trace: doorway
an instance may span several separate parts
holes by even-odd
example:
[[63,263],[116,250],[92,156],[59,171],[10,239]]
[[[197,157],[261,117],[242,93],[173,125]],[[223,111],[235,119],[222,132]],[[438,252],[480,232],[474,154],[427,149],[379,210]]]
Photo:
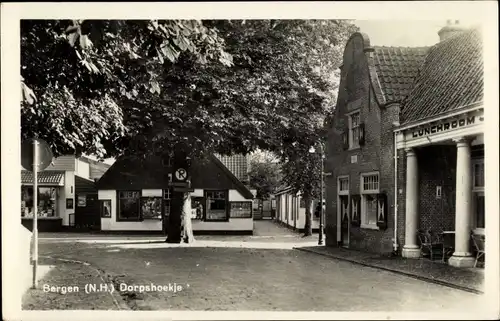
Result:
[[349,246],[349,239],[350,233],[349,229],[350,225],[349,218],[349,196],[347,195],[340,195],[339,198],[339,211],[341,219],[341,233],[340,238],[341,246],[344,247],[348,248]]

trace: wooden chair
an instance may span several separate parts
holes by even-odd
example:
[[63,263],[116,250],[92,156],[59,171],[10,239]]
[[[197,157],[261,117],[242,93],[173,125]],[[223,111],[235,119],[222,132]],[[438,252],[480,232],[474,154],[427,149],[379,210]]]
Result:
[[435,254],[439,254],[442,256],[441,260],[444,261],[444,245],[439,235],[440,234],[435,234],[430,230],[418,230],[417,233],[420,243],[420,247],[422,255],[423,256],[428,253],[432,262]]
[[471,236],[476,252],[476,258],[474,266],[475,268],[477,265],[477,263],[480,258],[485,256],[485,237],[484,235],[476,234],[472,233]]

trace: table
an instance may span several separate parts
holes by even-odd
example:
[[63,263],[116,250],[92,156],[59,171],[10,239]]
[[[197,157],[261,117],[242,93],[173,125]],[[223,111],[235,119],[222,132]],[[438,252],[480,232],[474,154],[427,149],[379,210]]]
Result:
[[454,251],[455,245],[455,231],[444,231],[441,233],[443,241],[443,245],[445,257],[448,257],[452,255]]

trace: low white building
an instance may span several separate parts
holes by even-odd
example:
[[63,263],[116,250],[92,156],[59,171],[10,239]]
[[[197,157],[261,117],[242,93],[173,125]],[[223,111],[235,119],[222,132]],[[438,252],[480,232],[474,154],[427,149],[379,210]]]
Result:
[[[124,232],[131,231],[154,232],[161,233],[164,229],[169,220],[172,197],[171,171],[172,167],[168,160],[155,157],[146,160],[130,157],[123,157],[118,159],[97,183],[99,201],[101,205],[101,230],[106,231],[117,231]],[[212,156],[205,162],[194,161],[190,168],[191,176],[191,186],[195,191],[191,193],[192,225],[194,234],[253,234],[253,221],[252,208],[253,194],[217,157]]]
[[[306,217],[306,213],[305,202],[300,193],[293,193],[292,189],[287,187],[279,190],[275,192],[276,210],[275,220],[289,228],[303,232],[305,227]],[[313,231],[317,231],[319,228],[319,213],[314,214],[319,200],[313,200],[311,204],[312,226]]]
[[[95,183],[91,178],[91,165],[89,160],[85,157],[77,158],[73,155],[66,155],[54,158],[53,163],[47,167],[44,171],[38,173],[38,227],[39,231],[59,231],[65,227],[73,225],[75,211],[78,203],[77,194],[80,181],[91,185]],[[31,231],[33,222],[33,173],[21,168],[21,216],[22,224]]]

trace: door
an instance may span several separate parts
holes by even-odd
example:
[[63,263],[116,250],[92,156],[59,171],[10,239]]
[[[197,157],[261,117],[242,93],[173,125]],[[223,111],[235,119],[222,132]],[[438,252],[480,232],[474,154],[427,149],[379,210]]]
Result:
[[350,226],[349,221],[349,196],[347,195],[340,195],[339,198],[339,211],[341,219],[341,243],[343,247],[348,247],[349,245],[349,230]]
[[77,203],[75,209],[75,226],[80,229],[100,230],[101,221],[98,194],[76,194]]

